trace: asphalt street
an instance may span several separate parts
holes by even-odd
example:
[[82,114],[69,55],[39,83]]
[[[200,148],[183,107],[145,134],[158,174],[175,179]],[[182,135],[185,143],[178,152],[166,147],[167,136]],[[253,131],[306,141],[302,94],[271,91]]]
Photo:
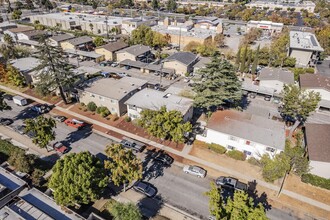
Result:
[[[173,164],[169,167],[164,167],[162,164],[156,163],[152,160],[147,152],[137,155],[143,160],[145,173],[144,174],[145,180],[153,184],[158,190],[158,197],[163,201],[202,219],[207,219],[208,215],[208,199],[204,194],[209,188],[209,183],[214,180],[207,177],[205,179],[201,179],[182,172],[182,167]],[[104,155],[104,151],[107,145],[113,143],[114,141],[92,132],[92,128],[86,128],[79,131],[62,123],[58,122],[55,130],[56,134],[56,141],[61,141],[71,148],[70,152],[90,151],[94,155]],[[6,101],[12,108],[12,110],[1,112],[1,117],[6,117],[14,119],[14,122],[11,127],[22,125],[24,119],[38,116],[29,109],[29,106],[25,107],[17,106],[11,101]],[[268,216],[272,219],[276,220],[279,219],[296,219],[289,214],[276,209],[273,209],[268,212]]]

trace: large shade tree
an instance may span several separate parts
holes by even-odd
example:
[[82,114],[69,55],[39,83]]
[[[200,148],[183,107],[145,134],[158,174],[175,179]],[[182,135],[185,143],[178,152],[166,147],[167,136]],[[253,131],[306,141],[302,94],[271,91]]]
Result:
[[58,160],[52,170],[53,173],[49,181],[48,185],[53,191],[55,200],[57,204],[67,206],[73,206],[77,204],[87,204],[92,201],[99,199],[108,183],[108,178],[103,165],[100,160],[89,152],[82,152],[80,153],[72,153],[67,155],[62,159]]
[[66,104],[68,103],[67,98],[65,94],[65,89],[71,88],[74,82],[74,75],[70,68],[69,64],[68,59],[63,56],[63,52],[61,47],[54,47],[50,46],[48,41],[44,38],[41,38],[40,41],[41,47],[39,47],[39,54],[38,59],[39,57],[41,64],[36,68],[39,72],[37,76],[38,82],[36,85],[38,91],[43,95],[49,94],[49,93],[54,91],[59,90],[61,97]]
[[49,143],[54,140],[55,140],[55,135],[54,128],[56,128],[56,121],[52,118],[47,118],[43,116],[38,116],[37,118],[33,119],[27,119],[24,121],[26,126],[25,131],[28,132],[32,132],[34,133],[34,137],[32,139],[33,142],[41,148],[46,148]]
[[233,65],[226,60],[214,57],[210,63],[206,65],[206,68],[201,69],[197,74],[202,80],[194,84],[194,90],[196,94],[194,101],[195,106],[205,109],[209,111],[214,107],[217,107],[226,103],[230,103],[234,107],[241,99],[242,94],[241,89],[241,83],[236,75]]
[[133,180],[137,180],[142,178],[142,162],[135,156],[131,150],[127,150],[120,144],[111,144],[106,149],[106,155],[110,160],[105,161],[105,168],[109,170],[111,174],[111,178],[114,184],[118,186],[124,185],[124,192],[126,189],[126,183],[130,184]]

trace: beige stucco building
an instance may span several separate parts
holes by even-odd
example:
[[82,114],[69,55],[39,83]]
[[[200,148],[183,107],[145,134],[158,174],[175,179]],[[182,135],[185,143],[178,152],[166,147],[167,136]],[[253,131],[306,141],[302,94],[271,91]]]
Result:
[[79,37],[67,40],[60,43],[61,46],[63,50],[70,49],[76,49],[85,48],[92,44],[93,39],[87,36],[81,36],[83,37]]
[[128,44],[124,43],[126,42],[119,41],[117,42],[109,43],[107,44],[96,48],[95,51],[98,54],[104,55],[105,60],[111,60],[115,61],[116,59],[116,52],[123,49],[128,47]]
[[126,60],[130,60],[137,61],[139,57],[141,57],[149,55],[151,52],[149,47],[148,46],[140,45],[134,45],[118,51],[117,50],[116,55],[117,61],[120,62]]
[[111,78],[106,78],[100,79],[96,81],[91,85],[83,89],[79,93],[79,101],[87,105],[90,102],[94,102],[98,106],[102,106],[107,107],[112,114],[116,114],[120,117],[126,113],[127,109],[126,105],[124,103],[134,94],[140,90],[146,87],[148,81],[130,77],[124,77],[118,80]]
[[183,75],[183,77],[186,73],[190,73],[193,72],[193,68],[194,64],[198,61],[198,56],[190,52],[177,52],[165,59],[163,67],[166,68],[174,69],[176,74],[179,75]]

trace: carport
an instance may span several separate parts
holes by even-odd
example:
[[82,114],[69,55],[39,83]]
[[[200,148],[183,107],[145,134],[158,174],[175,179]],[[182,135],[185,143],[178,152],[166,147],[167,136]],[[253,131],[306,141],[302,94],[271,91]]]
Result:
[[120,67],[124,67],[123,66],[127,69],[132,68],[138,69],[142,72],[144,71],[143,68],[148,64],[139,61],[129,60],[130,59],[126,59],[124,60],[119,63]]
[[175,72],[175,70],[174,69],[166,68],[162,68],[161,65],[149,64],[148,65],[144,67],[146,73],[161,73],[166,74],[172,76]]
[[85,51],[72,49],[68,49],[64,51],[65,53],[72,54],[76,55],[85,59],[86,60],[92,60],[96,62],[97,63],[98,63],[104,60],[104,55],[101,55],[94,52]]
[[250,92],[257,94],[265,96],[274,96],[275,94],[275,90],[271,88],[264,87],[252,84],[246,83],[243,82],[242,86],[242,90],[246,91],[252,93]]

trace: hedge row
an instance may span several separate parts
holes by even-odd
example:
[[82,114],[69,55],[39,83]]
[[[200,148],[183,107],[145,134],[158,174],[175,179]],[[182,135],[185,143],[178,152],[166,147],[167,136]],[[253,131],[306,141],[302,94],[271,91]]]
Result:
[[209,149],[216,153],[223,154],[228,150],[224,147],[220,145],[213,143],[207,145],[208,149]]
[[330,179],[328,179],[311,174],[304,174],[301,179],[304,183],[308,183],[315,186],[330,190]]
[[8,159],[13,151],[20,149],[20,148],[14,145],[9,141],[0,139],[0,163],[2,163]]
[[237,150],[231,150],[227,152],[227,155],[232,158],[236,160],[239,160],[244,161],[246,159],[246,155],[242,152]]

